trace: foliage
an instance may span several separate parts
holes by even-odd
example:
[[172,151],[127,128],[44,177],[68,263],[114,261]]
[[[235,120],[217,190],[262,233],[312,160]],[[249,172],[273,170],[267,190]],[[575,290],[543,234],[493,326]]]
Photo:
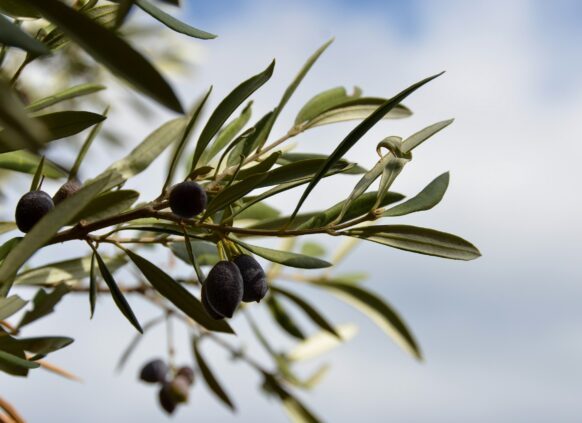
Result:
[[[297,114],[292,127],[278,139],[270,137],[276,119],[315,62],[332,43],[328,41],[310,57],[272,111],[252,123],[252,102],[246,101],[274,75],[275,61],[233,89],[214,109],[198,131],[210,91],[186,114],[177,94],[152,61],[134,49],[124,32],[128,13],[146,12],[141,19],[153,18],[158,25],[190,37],[210,39],[216,36],[181,22],[149,0],[76,0],[72,4],[55,0],[0,0],[0,60],[3,74],[0,83],[0,167],[10,174],[34,174],[32,190],[41,188],[44,177],[64,182],[76,179],[93,143],[106,142],[107,111],[98,113],[78,109],[80,104],[98,103],[108,81],[75,83],[30,101],[35,92],[21,75],[28,65],[48,66],[45,57],[64,63],[64,75],[92,75],[106,69],[155,102],[180,115],[158,127],[125,157],[85,182],[36,223],[26,235],[15,234],[16,226],[12,221],[0,222],[4,241],[0,248],[0,370],[15,376],[27,376],[30,370],[47,365],[42,359],[74,341],[63,336],[22,337],[25,327],[52,313],[63,297],[73,294],[87,294],[92,317],[98,295],[110,295],[120,311],[139,332],[119,361],[122,367],[145,333],[162,320],[175,320],[187,326],[191,334],[195,371],[223,404],[234,411],[236,407],[230,389],[226,389],[202,350],[205,343],[215,343],[257,371],[263,380],[263,392],[279,400],[293,422],[320,421],[293,393],[297,390],[311,390],[328,368],[324,367],[305,380],[297,376],[294,369],[302,361],[321,354],[351,338],[357,329],[352,325],[336,325],[317,306],[319,302],[303,297],[293,289],[294,284],[309,285],[324,294],[336,296],[364,313],[415,358],[422,359],[420,345],[398,312],[385,300],[363,286],[361,275],[337,275],[331,270],[362,240],[421,254],[458,260],[473,260],[481,255],[475,246],[459,237],[432,229],[376,221],[432,209],[442,200],[449,183],[449,173],[441,174],[411,199],[389,189],[413,157],[412,150],[453,122],[441,121],[405,138],[390,136],[377,143],[378,162],[368,171],[345,157],[381,119],[407,118],[412,112],[401,102],[440,74],[424,79],[389,98],[365,97],[359,88],[349,95],[343,87],[330,88],[314,96]],[[261,304],[242,303],[234,317],[244,316],[257,340],[272,358],[271,364],[257,361],[229,338],[235,331],[228,321],[213,318],[200,294],[210,267],[243,254],[258,256],[270,264],[262,275],[268,279],[269,292]],[[358,122],[327,156],[289,151],[283,143],[313,128],[345,121]],[[358,179],[348,197],[325,210],[301,212],[303,203],[322,180],[344,174]],[[142,193],[122,188],[129,179],[142,172],[169,147],[173,152],[159,197],[137,201]],[[170,210],[169,195],[180,171],[205,190],[203,212],[193,217],[178,216]],[[81,257],[31,267],[30,258],[43,247],[76,240],[84,241],[88,247]],[[299,342],[291,351],[280,351],[253,317],[254,309],[265,306],[279,329]],[[191,268],[188,279],[176,278],[145,257],[146,247],[169,251]],[[72,138],[89,130],[72,166],[51,161],[52,141]],[[286,215],[265,202],[295,187],[304,191],[292,214]],[[158,306],[163,315],[143,324],[132,310],[133,296]],[[317,234],[342,239],[333,255],[313,240],[297,243],[296,238]],[[180,373],[168,356],[173,382],[163,381],[164,408],[173,410],[172,390]],[[127,266],[138,270],[141,276],[132,283],[119,283],[118,270]],[[258,238],[284,238],[278,250],[259,245]],[[296,313],[303,313],[318,331],[308,330],[295,320]],[[79,56],[80,49],[93,58],[93,63]],[[293,273],[288,268],[316,270]],[[189,141],[198,132],[197,141],[190,148]]]

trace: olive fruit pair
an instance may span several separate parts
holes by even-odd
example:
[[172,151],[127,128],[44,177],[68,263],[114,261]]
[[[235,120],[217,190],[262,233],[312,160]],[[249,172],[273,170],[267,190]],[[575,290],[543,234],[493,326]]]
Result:
[[55,207],[55,205],[74,194],[80,189],[81,185],[77,180],[70,180],[61,186],[52,199],[46,192],[39,190],[28,192],[21,197],[16,207],[15,218],[18,229],[25,233],[29,232],[39,220]]
[[259,302],[265,295],[268,289],[266,276],[261,266],[251,255],[239,255],[232,261],[220,261],[212,268],[207,277],[201,292],[201,301],[209,315],[216,320],[226,317],[231,318],[241,301],[248,302],[254,301]]
[[169,201],[170,207],[173,213],[180,217],[186,218],[190,218],[195,216],[202,212],[206,207],[207,203],[207,195],[203,188],[197,183],[193,181],[186,181],[174,185],[171,190],[169,196]]
[[141,370],[140,375],[141,380],[148,383],[160,383],[161,387],[158,393],[158,398],[160,405],[168,414],[172,414],[178,405],[188,401],[189,391],[194,382],[194,372],[191,367],[185,366],[178,369],[172,379],[168,380],[169,369],[165,362],[159,359],[155,359],[145,364]]

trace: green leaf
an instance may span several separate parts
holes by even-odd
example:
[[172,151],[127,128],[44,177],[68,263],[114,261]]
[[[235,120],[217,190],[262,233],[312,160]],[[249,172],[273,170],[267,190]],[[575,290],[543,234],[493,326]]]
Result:
[[420,211],[429,210],[438,204],[442,199],[449,185],[449,173],[447,172],[434,179],[434,180],[429,184],[419,193],[414,197],[398,205],[387,210],[382,215],[386,217],[401,216]]
[[[5,169],[25,173],[34,174],[38,166],[41,159],[40,157],[25,150],[19,150],[1,154],[0,155],[0,169]],[[66,176],[66,173],[56,165],[50,161],[45,159],[44,168],[44,176],[51,179],[58,179]]]
[[263,173],[269,171],[276,163],[281,154],[282,153],[278,151],[273,153],[256,165],[245,169],[241,169],[237,174],[235,179],[240,180],[246,179],[251,176],[259,173]]
[[104,189],[108,189],[122,183],[146,169],[167,147],[182,136],[186,123],[185,118],[180,117],[167,122],[153,132],[124,158],[110,165],[106,170],[96,177],[93,181],[111,178],[109,182]]
[[280,216],[280,211],[270,206],[263,202],[254,204],[252,207],[247,208],[242,212],[237,214],[237,219],[243,220],[248,219],[253,220],[257,220],[261,221],[276,218]]
[[267,177],[269,173],[263,173],[261,174],[257,174],[250,177],[245,180],[235,183],[219,192],[209,204],[202,220],[216,212],[233,203],[258,187]]
[[71,338],[67,337],[33,337],[29,338],[18,339],[19,345],[26,351],[36,354],[38,356],[43,356],[66,347],[75,341]]
[[218,36],[193,27],[185,23],[180,21],[156,7],[155,5],[145,0],[135,0],[135,3],[144,11],[171,29],[175,31],[195,38],[207,40],[216,38]]
[[369,317],[396,342],[399,346],[419,360],[422,360],[422,354],[418,345],[411,332],[398,313],[387,303],[382,299],[374,294],[358,286],[331,282],[327,281],[317,285],[331,291],[341,299],[357,308]]
[[365,135],[372,127],[406,98],[419,88],[442,74],[442,73],[425,79],[411,86],[385,102],[348,134],[329,157],[311,181],[302,195],[292,215],[291,221],[295,216],[310,193],[321,179],[334,165],[338,161],[355,145],[357,141]]
[[321,315],[319,311],[318,311],[301,297],[294,293],[283,289],[279,287],[271,287],[272,291],[275,293],[282,295],[291,301],[304,311],[309,318],[318,326],[322,329],[341,339],[340,335],[338,333],[335,328],[331,325],[325,317]]
[[56,0],[21,0],[26,4],[34,7],[48,20],[56,24],[63,32],[77,43],[97,61],[109,68],[114,73],[121,76],[144,93],[170,109],[183,114],[183,110],[178,99],[169,85],[153,66],[139,53],[126,42],[108,30],[81,13]]
[[278,300],[274,295],[269,295],[265,301],[271,314],[280,327],[287,333],[291,336],[301,340],[305,340],[305,335],[282,304]]
[[267,390],[276,394],[282,402],[285,411],[292,422],[297,423],[319,423],[322,421],[317,417],[304,405],[278,382],[274,376],[267,373],[263,373],[265,377],[264,385]]
[[31,183],[30,191],[36,191],[40,189],[40,185],[43,173],[44,161],[45,159],[43,155],[41,159],[39,162]]
[[60,284],[55,287],[52,292],[47,294],[46,290],[39,289],[32,301],[33,305],[32,310],[26,312],[18,325],[19,329],[53,312],[55,306],[65,295],[69,293],[70,289],[66,284]]
[[25,369],[34,369],[40,367],[40,364],[33,362],[27,360],[5,352],[0,350],[0,369],[5,366],[14,366],[19,367]]
[[[199,265],[204,266],[212,266],[221,260],[218,255],[216,244],[206,241],[195,240],[190,242],[193,254],[198,262]],[[192,261],[191,261],[184,242],[173,242],[169,243],[169,247],[176,257],[189,264],[193,265]]]
[[264,71],[250,78],[239,85],[219,104],[210,117],[206,125],[202,131],[198,140],[192,162],[191,171],[196,168],[199,160],[209,143],[226,121],[241,104],[260,87],[269,80],[273,72],[275,62],[273,61]]
[[344,232],[343,234],[363,239],[407,251],[428,255],[459,260],[472,260],[477,258],[481,255],[479,251],[474,245],[463,239],[454,235],[426,228],[404,225],[380,225],[351,229]]
[[[300,180],[308,177],[310,178],[314,176],[326,161],[325,159],[311,159],[292,163],[275,168],[268,172],[265,180],[257,186],[259,187],[263,187],[283,184],[289,182]],[[335,163],[329,170],[333,171],[338,169],[342,170],[348,167],[343,163]]]
[[[74,163],[69,173],[69,180],[72,180],[76,178],[81,165],[87,153],[93,142],[101,130],[104,122],[100,122],[92,128],[78,153]],[[102,115],[105,117],[107,117],[109,111],[109,107],[106,107]]]
[[61,227],[65,225],[91,201],[106,185],[109,180],[105,179],[94,183],[87,184],[78,191],[75,195],[68,198],[57,205],[54,209],[41,219],[14,249],[12,249],[0,267],[0,290],[4,295],[8,293],[17,271],[34,253],[45,245],[57,232]]
[[272,262],[282,264],[286,266],[307,269],[315,269],[331,267],[331,263],[317,258],[295,253],[285,251],[281,251],[247,244],[239,240],[234,239],[233,241],[240,245],[247,250]]
[[405,154],[411,151],[419,145],[452,123],[454,119],[443,121],[432,125],[412,135],[406,139],[402,143],[402,150]]
[[127,210],[136,202],[140,194],[136,191],[130,190],[118,190],[103,193],[95,198],[76,216],[72,219],[70,223],[73,224],[82,220],[88,222],[92,222],[116,215]]
[[249,121],[252,115],[252,109],[251,109],[253,102],[249,100],[249,102],[242,111],[240,115],[227,124],[224,128],[219,131],[214,141],[209,148],[205,150],[200,160],[203,164],[209,162],[224,148],[234,140],[234,139]]
[[138,332],[143,333],[143,330],[140,324],[124,296],[102,258],[98,253],[95,247],[91,244],[102,277],[109,289],[115,304],[128,321],[135,327]]
[[405,158],[394,157],[392,154],[388,154],[388,159],[383,170],[379,185],[378,194],[375,204],[373,205],[373,209],[379,208],[383,201],[385,195],[388,190],[392,185],[399,174],[400,174],[404,167],[409,161],[409,159]]
[[287,359],[294,361],[305,361],[317,357],[346,342],[353,338],[357,332],[357,327],[353,324],[346,324],[335,327],[335,331],[339,334],[339,338],[328,331],[321,331],[311,336],[293,348],[287,355]]
[[90,112],[78,111],[64,111],[41,115],[36,117],[48,130],[50,134],[49,141],[65,138],[79,133],[90,127],[99,123],[105,120],[105,116]]
[[300,71],[285,91],[279,103],[273,112],[264,128],[260,130],[260,134],[257,140],[257,147],[260,149],[266,141],[270,133],[275,122],[282,110],[306,75],[318,59],[334,40],[333,37],[323,45],[315,52],[308,59]]
[[96,273],[96,266],[95,268],[96,256],[94,252],[91,256],[89,275],[89,292],[90,314],[90,318],[92,319],[94,315],[96,304],[98,283]]
[[[65,283],[71,287],[90,275],[91,267],[91,255],[77,258],[51,263],[35,268],[26,270],[18,274],[15,280],[15,285],[30,286],[36,286],[40,285],[47,286],[52,286]],[[110,272],[114,273],[128,262],[123,255],[110,256],[103,259]]]
[[[329,209],[316,213],[309,219],[297,226],[297,229],[306,229],[323,227],[337,220],[337,223],[343,223],[362,216],[371,211],[378,196],[378,192],[374,192],[366,193],[360,196],[349,204],[343,216],[340,217],[340,213],[344,208],[347,200],[341,201]],[[405,197],[398,193],[388,192],[384,197],[380,205],[381,207],[401,200]]]
[[208,330],[227,333],[234,333],[231,327],[224,320],[215,320],[208,316],[199,300],[192,295],[189,291],[156,266],[147,260],[129,250],[125,250],[126,253],[150,283],[160,294],[166,298],[179,309]]
[[206,94],[195,106],[191,114],[191,116],[184,130],[183,134],[174,151],[170,164],[167,177],[162,190],[163,191],[171,184],[173,179],[176,168],[186,145],[192,134],[194,128],[212,90],[211,86]]
[[[358,98],[341,104],[326,111],[315,117],[301,126],[304,130],[324,125],[355,120],[364,120],[377,110],[379,106],[386,102],[386,99],[378,98]],[[389,112],[384,115],[382,119],[398,119],[408,117],[412,114],[408,108],[402,105],[398,104]]]
[[24,31],[21,27],[13,23],[2,15],[0,15],[0,43],[5,45],[19,48],[26,51],[33,57],[39,56],[52,53],[47,47]]
[[310,99],[302,108],[297,115],[295,121],[295,126],[298,126],[313,119],[324,112],[345,102],[360,97],[359,92],[355,91],[353,95],[348,95],[346,89],[343,87],[335,87],[322,92]]
[[[22,237],[15,237],[10,239],[3,243],[0,247],[0,263],[3,261],[8,254],[22,239]],[[9,226],[7,225],[12,224],[12,222],[2,222],[4,227]],[[14,228],[16,228],[16,224],[14,224]]]
[[312,256],[321,257],[326,255],[326,249],[320,244],[315,242],[309,241],[304,243],[303,244],[301,248],[301,253],[307,255]]
[[[281,165],[285,165],[291,163],[293,163],[305,160],[318,159],[325,159],[329,156],[324,154],[302,153],[284,152],[279,159],[277,163]],[[338,165],[342,165],[350,168],[342,173],[349,174],[362,174],[367,172],[367,170],[356,163],[349,162],[348,160],[342,159],[338,161]]]
[[49,137],[48,131],[42,126],[41,122],[30,118],[26,112],[22,103],[10,85],[0,77],[0,125],[3,129],[0,132],[0,153],[17,150],[24,149],[35,151],[42,147]]
[[194,339],[193,344],[193,351],[199,368],[204,380],[211,391],[227,406],[233,411],[237,410],[235,406],[225,391],[208,365],[206,361],[202,355],[198,346],[198,341]]
[[245,139],[234,147],[229,155],[227,162],[227,166],[233,166],[237,164],[241,155],[248,157],[258,146],[259,137],[263,130],[269,122],[273,112],[268,112],[250,129],[251,131]]
[[82,96],[84,96],[98,92],[105,89],[106,87],[102,85],[90,83],[85,84],[82,84],[71,87],[47,97],[42,98],[32,102],[32,103],[25,108],[29,112],[36,112],[59,103]]
[[24,4],[22,4],[23,2],[19,0],[0,0],[0,12],[14,17],[35,18],[41,17],[40,16],[37,11],[33,8]]
[[4,320],[11,316],[17,312],[25,306],[29,301],[22,300],[18,295],[14,295],[6,298],[0,298],[0,320]]

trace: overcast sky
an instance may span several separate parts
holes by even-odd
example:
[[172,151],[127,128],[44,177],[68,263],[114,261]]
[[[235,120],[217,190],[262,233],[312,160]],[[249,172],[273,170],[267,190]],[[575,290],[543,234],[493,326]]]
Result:
[[[582,366],[582,283],[579,263],[582,201],[577,195],[581,178],[582,60],[580,56],[582,5],[579,1],[356,1],[255,1],[199,2],[189,6],[187,20],[221,37],[192,47],[199,65],[190,82],[181,82],[183,100],[191,102],[213,83],[213,105],[242,80],[264,68],[274,58],[278,59],[274,77],[255,97],[254,117],[271,109],[306,58],[332,35],[337,38],[292,98],[273,133],[286,132],[298,109],[315,93],[334,86],[361,87],[365,94],[388,97],[417,81],[445,69],[447,73],[415,93],[406,103],[416,113],[410,119],[379,124],[348,156],[367,166],[374,161],[376,142],[388,135],[406,136],[434,122],[454,117],[455,123],[416,151],[413,163],[400,176],[393,189],[411,196],[442,172],[451,170],[451,184],[443,202],[431,211],[395,219],[399,223],[420,225],[455,233],[477,244],[484,256],[477,261],[463,263],[416,255],[362,243],[340,270],[366,270],[371,276],[366,286],[387,298],[404,316],[420,342],[427,360],[421,365],[410,358],[366,318],[338,302],[300,288],[337,323],[355,322],[360,329],[356,338],[319,361],[301,367],[306,373],[322,362],[330,362],[333,368],[321,385],[303,399],[328,422],[576,422],[582,413]],[[38,324],[34,333],[55,332],[77,338],[76,343],[51,358],[84,378],[84,384],[75,384],[36,370],[27,382],[0,376],[0,394],[10,399],[31,422],[163,421],[152,389],[134,381],[142,362],[165,353],[162,330],[150,333],[122,375],[113,374],[114,364],[133,331],[107,299],[100,301],[97,318],[89,322],[86,299],[66,299],[55,314]],[[287,421],[278,404],[258,395],[259,378],[241,365],[235,367],[223,354],[208,348],[212,363],[239,407],[238,421]],[[225,422],[233,419],[199,383],[189,406],[179,410],[173,421]],[[300,151],[330,152],[352,127],[352,123],[316,129],[298,139]],[[323,183],[306,202],[306,208],[326,207],[349,193],[355,181],[341,178],[347,185]],[[134,184],[159,181],[162,163]],[[183,362],[191,360],[185,335],[178,354]],[[139,316],[152,315],[152,309],[137,302],[134,307]],[[275,206],[289,210],[298,195],[294,194]],[[241,338],[250,335],[243,321],[234,321]],[[259,310],[257,315],[269,334],[273,328]],[[292,342],[277,336],[281,346]]]

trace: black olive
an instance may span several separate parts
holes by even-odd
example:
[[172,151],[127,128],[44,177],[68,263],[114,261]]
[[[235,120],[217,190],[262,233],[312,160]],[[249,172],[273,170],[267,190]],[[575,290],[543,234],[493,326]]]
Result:
[[234,262],[239,269],[242,275],[244,287],[243,300],[245,302],[259,302],[266,294],[268,290],[267,278],[264,271],[258,262],[251,255],[239,255],[234,260]]
[[196,216],[206,208],[207,202],[207,195],[203,188],[197,183],[193,181],[184,181],[173,186],[170,192],[169,199],[170,207],[173,213],[180,217],[189,218]]
[[209,304],[206,292],[205,284],[201,290],[201,302],[204,308],[209,316],[216,320],[220,320],[224,319],[224,315],[223,315],[219,313]]
[[234,312],[242,300],[243,292],[243,282],[241,273],[237,266],[233,263],[228,261],[220,261],[212,268],[207,277],[205,284],[207,301],[210,306],[218,313],[226,317],[231,318]]
[[60,187],[53,197],[53,201],[55,205],[59,203],[73,195],[81,188],[81,184],[77,179],[73,179],[68,181]]
[[161,388],[158,394],[158,397],[160,405],[167,413],[171,415],[176,410],[177,403],[172,396],[170,390],[169,384],[165,383]]
[[19,229],[23,232],[29,232],[38,221],[50,211],[54,208],[54,203],[50,196],[45,191],[31,191],[22,196],[16,207],[15,216],[16,223]]
[[147,363],[141,370],[140,375],[140,379],[145,382],[152,383],[164,382],[166,379],[168,371],[168,368],[165,362],[159,359],[157,359]]

